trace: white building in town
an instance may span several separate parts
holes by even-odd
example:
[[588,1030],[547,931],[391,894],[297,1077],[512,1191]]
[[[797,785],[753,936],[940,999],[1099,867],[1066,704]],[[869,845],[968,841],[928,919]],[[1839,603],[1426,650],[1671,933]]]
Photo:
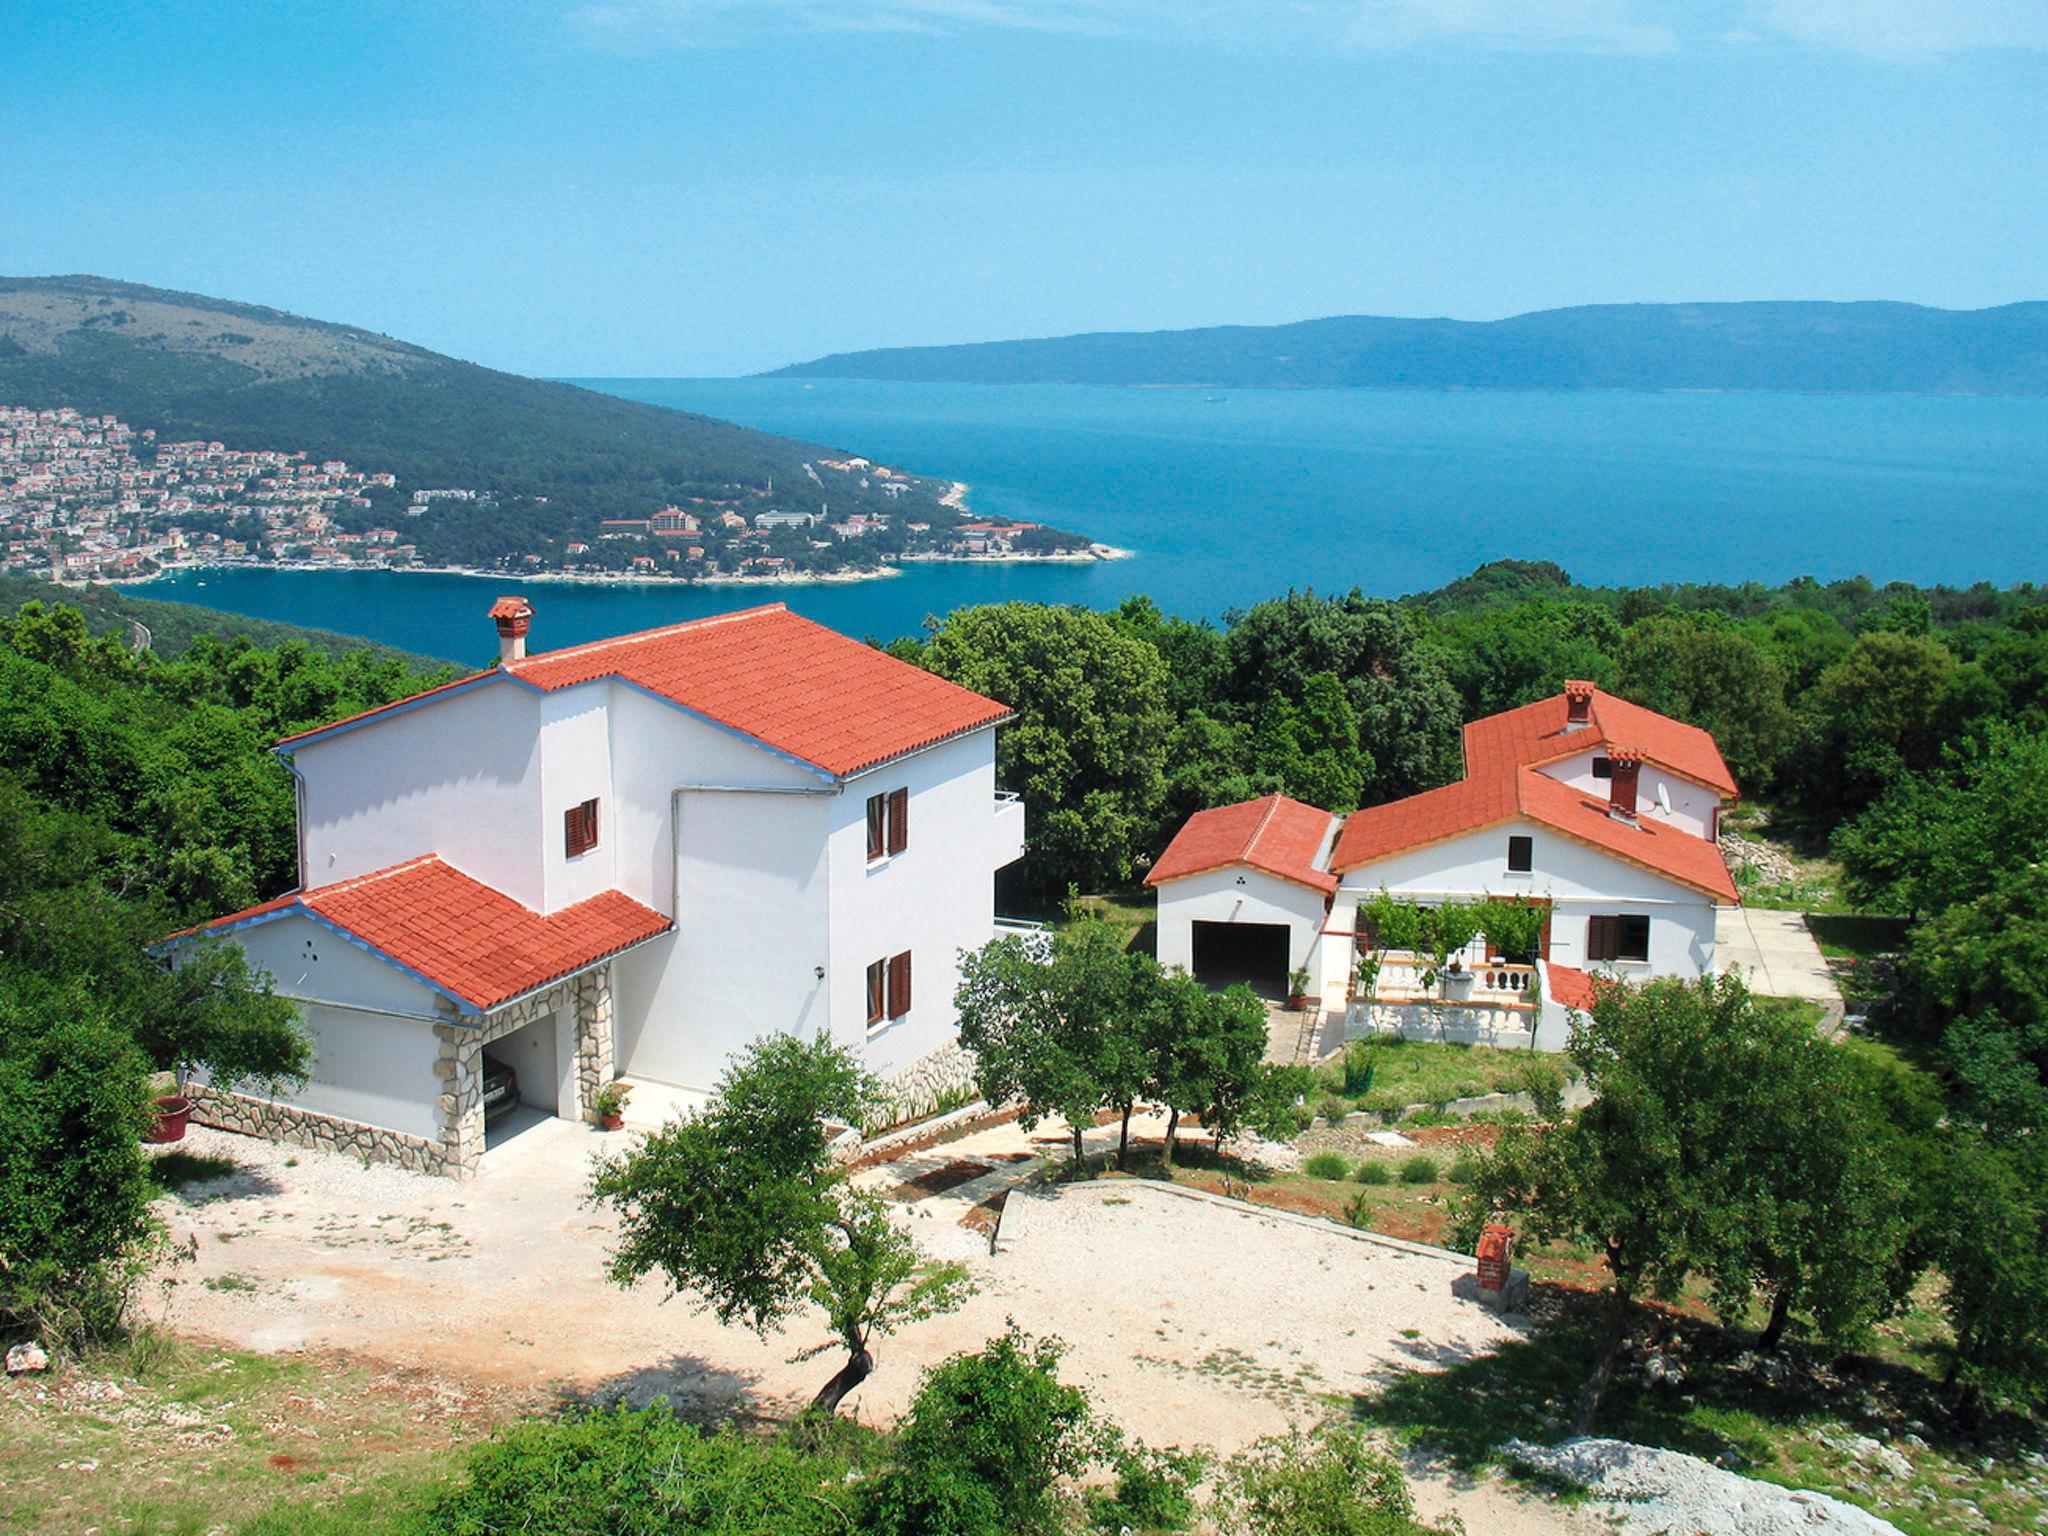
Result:
[[528,657],[529,606],[507,598],[494,606],[503,659],[494,669],[279,744],[298,782],[299,890],[194,931],[231,937],[299,1004],[316,1056],[311,1081],[288,1101],[205,1094],[201,1119],[368,1151],[418,1168],[471,1170],[488,1138],[485,1107],[510,1067],[525,1107],[588,1120],[597,1088],[619,1075],[688,1092],[709,1088],[734,1050],[771,1030],[851,1044],[878,1076],[897,1079],[948,1051],[959,954],[994,934],[994,873],[1023,854],[1023,806],[995,786],[995,730],[1011,713],[999,704],[773,605]]
[[[1563,693],[1464,727],[1465,777],[1449,785],[1341,817],[1277,795],[1199,813],[1182,827],[1148,876],[1158,893],[1158,958],[1215,984],[1246,979],[1274,996],[1287,990],[1290,973],[1308,972],[1307,997],[1325,1010],[1343,1010],[1350,1031],[1419,1029],[1461,1039],[1562,1046],[1569,1008],[1589,1005],[1594,977],[1698,976],[1713,969],[1716,910],[1739,900],[1717,845],[1721,812],[1735,801],[1736,786],[1710,734],[1576,681]],[[1482,936],[1458,957],[1463,973],[1425,989],[1419,960],[1389,954],[1370,990],[1359,985],[1358,960],[1374,939],[1359,932],[1358,907],[1383,892],[1423,905],[1510,897],[1540,903],[1549,914],[1535,955],[1504,956]]]

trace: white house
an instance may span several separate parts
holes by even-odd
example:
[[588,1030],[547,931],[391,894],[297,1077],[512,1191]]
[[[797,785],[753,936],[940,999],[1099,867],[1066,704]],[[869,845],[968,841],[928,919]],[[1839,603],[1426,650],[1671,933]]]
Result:
[[485,1081],[513,1068],[523,1104],[567,1117],[592,1118],[595,1092],[616,1076],[701,1092],[740,1045],[773,1030],[846,1042],[885,1080],[953,1058],[958,954],[994,934],[994,873],[1023,853],[1022,803],[995,788],[995,733],[1008,708],[773,605],[528,657],[530,606],[518,598],[495,605],[503,661],[491,670],[279,744],[298,784],[299,890],[194,931],[232,937],[299,1007],[315,1046],[311,1082],[286,1101],[206,1093],[200,1117],[241,1128],[340,1145],[434,1171],[470,1171],[486,1146]]
[[[1739,900],[1717,844],[1720,816],[1737,789],[1710,734],[1575,681],[1560,694],[1464,727],[1465,775],[1455,783],[1341,817],[1276,795],[1196,814],[1178,832],[1147,878],[1158,891],[1158,958],[1217,985],[1242,979],[1278,996],[1294,971],[1308,972],[1308,995],[1326,1009],[1344,1009],[1351,1030],[1424,1028],[1456,1038],[1554,1046],[1563,1043],[1567,1008],[1589,1004],[1593,976],[1695,976],[1712,970],[1716,911]],[[1371,989],[1359,985],[1358,959],[1376,946],[1360,929],[1359,906],[1383,892],[1421,905],[1509,896],[1540,904],[1548,914],[1535,955],[1504,956],[1482,936],[1459,958],[1470,978],[1425,988],[1418,959],[1388,955]]]

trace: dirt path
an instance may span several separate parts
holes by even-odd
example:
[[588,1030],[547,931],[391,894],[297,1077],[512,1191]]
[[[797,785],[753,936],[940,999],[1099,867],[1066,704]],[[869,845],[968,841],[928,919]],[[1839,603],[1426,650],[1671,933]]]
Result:
[[[613,1223],[580,1203],[591,1153],[618,1145],[568,1122],[552,1122],[508,1144],[478,1179],[462,1185],[197,1129],[184,1149],[233,1159],[239,1174],[166,1203],[176,1235],[193,1239],[197,1258],[175,1270],[171,1325],[234,1346],[273,1351],[338,1351],[550,1398],[669,1398],[687,1411],[783,1416],[802,1405],[833,1368],[830,1358],[792,1364],[789,1356],[823,1339],[814,1316],[767,1340],[717,1322],[648,1282],[622,1292],[601,1278]],[[1455,1266],[1229,1204],[1191,1200],[1129,1180],[1012,1194],[1000,1251],[959,1219],[975,1174],[939,1158],[932,1197],[904,1206],[906,1220],[926,1251],[967,1264],[979,1290],[963,1309],[881,1342],[877,1373],[848,1403],[868,1423],[893,1419],[915,1389],[918,1369],[1000,1333],[1007,1319],[1068,1344],[1066,1373],[1129,1431],[1155,1444],[1206,1445],[1225,1455],[1264,1434],[1319,1418],[1402,1368],[1461,1359],[1515,1335],[1511,1324],[1449,1293]],[[1458,1510],[1473,1529],[1518,1534],[1592,1529],[1567,1509],[1424,1473],[1417,1494],[1433,1510]]]

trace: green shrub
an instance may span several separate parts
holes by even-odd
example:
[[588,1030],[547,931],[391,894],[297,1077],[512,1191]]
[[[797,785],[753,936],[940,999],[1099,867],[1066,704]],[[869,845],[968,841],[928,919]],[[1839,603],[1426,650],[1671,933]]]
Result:
[[1427,1154],[1417,1154],[1403,1161],[1400,1170],[1400,1179],[1403,1184],[1422,1185],[1437,1182],[1439,1175],[1439,1166],[1435,1158]]
[[1315,1104],[1315,1113],[1326,1120],[1333,1122],[1343,1119],[1352,1110],[1348,1100],[1335,1093],[1326,1093],[1318,1098]]
[[1361,1099],[1371,1091],[1375,1070],[1375,1053],[1372,1044],[1366,1041],[1353,1041],[1345,1047],[1342,1063],[1343,1094],[1354,1100]]
[[1059,1383],[1055,1373],[1062,1350],[1055,1340],[1032,1341],[1013,1326],[977,1353],[955,1356],[927,1372],[897,1435],[897,1461],[865,1489],[862,1529],[878,1536],[1048,1536],[1065,1528],[1073,1504],[1062,1483],[1084,1470],[1106,1443],[1083,1390]]
[[1205,1470],[1206,1460],[1201,1454],[1151,1450],[1141,1445],[1119,1450],[1113,1459],[1117,1475],[1113,1492],[1094,1494],[1089,1505],[1092,1522],[1105,1533],[1138,1532],[1179,1532],[1191,1528],[1199,1513],[1192,1489]]
[[1533,1100],[1538,1118],[1553,1121],[1561,1114],[1565,1078],[1562,1069],[1553,1062],[1540,1059],[1531,1059],[1522,1064],[1514,1075],[1513,1090],[1529,1094]]
[[1304,1173],[1311,1178],[1333,1181],[1343,1181],[1350,1171],[1350,1164],[1344,1156],[1333,1151],[1317,1152],[1307,1158],[1303,1166]]
[[91,1017],[90,1006],[79,999],[74,1016],[50,1021],[12,1003],[0,1003],[0,1335],[26,1333],[72,1348],[109,1339],[122,1331],[132,1290],[162,1251],[162,1232],[149,1207],[156,1191],[138,1141],[151,1116],[143,1058],[126,1035]]
[[1359,1163],[1354,1176],[1359,1184],[1381,1186],[1392,1184],[1394,1175],[1392,1169],[1386,1161],[1375,1159],[1365,1159]]
[[1469,1153],[1456,1156],[1445,1176],[1447,1182],[1457,1185],[1469,1185],[1476,1181],[1480,1170],[1479,1159]]
[[1390,1455],[1372,1446],[1357,1427],[1332,1423],[1305,1434],[1298,1430],[1261,1440],[1229,1463],[1220,1486],[1216,1513],[1224,1536],[1448,1536],[1446,1531],[1419,1523],[1401,1468]]
[[725,1431],[706,1437],[663,1405],[641,1410],[619,1409],[519,1422],[467,1456],[461,1484],[432,1503],[420,1525],[425,1536],[493,1536],[512,1531],[542,1536],[729,1536],[769,1531],[788,1536],[839,1536],[851,1525],[851,1497],[843,1483],[844,1463]]

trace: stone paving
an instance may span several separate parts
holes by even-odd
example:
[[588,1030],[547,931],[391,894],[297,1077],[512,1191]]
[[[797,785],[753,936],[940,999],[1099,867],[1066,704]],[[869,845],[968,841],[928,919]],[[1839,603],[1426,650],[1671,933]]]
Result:
[[1800,913],[1739,907],[1719,910],[1716,923],[1716,971],[1740,975],[1753,991],[1766,996],[1796,998],[1821,1003],[1839,1020],[1843,1000],[1827,962]]

